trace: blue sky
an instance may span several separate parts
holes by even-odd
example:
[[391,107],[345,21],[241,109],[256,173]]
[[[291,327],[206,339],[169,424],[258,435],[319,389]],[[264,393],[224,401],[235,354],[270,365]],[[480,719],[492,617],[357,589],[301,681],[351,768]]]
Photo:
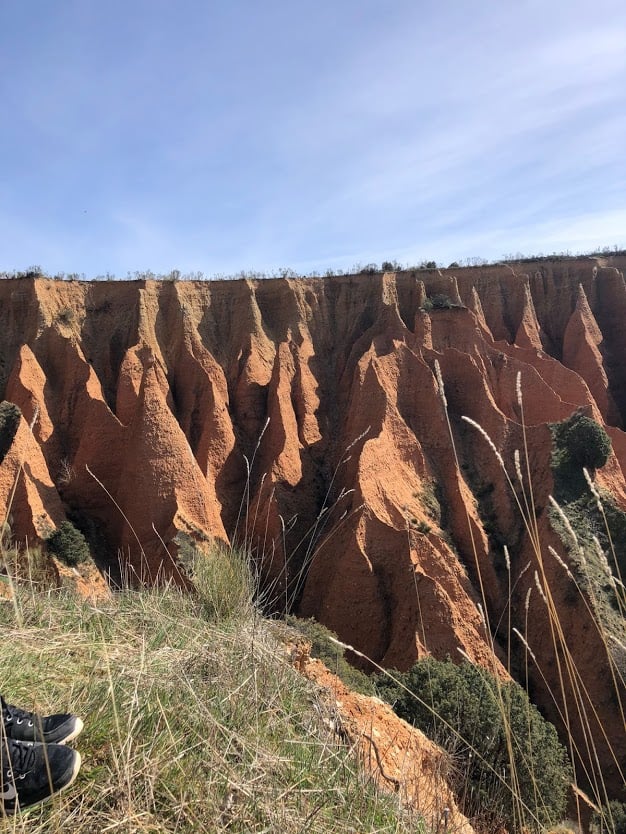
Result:
[[626,4],[621,0],[438,0],[106,0],[0,0],[0,270],[39,264],[47,271],[125,274],[136,269],[202,271],[207,274],[289,267],[301,272],[395,259],[406,264],[432,258],[442,263],[476,255],[492,259],[513,252],[587,251],[602,244],[626,247]]

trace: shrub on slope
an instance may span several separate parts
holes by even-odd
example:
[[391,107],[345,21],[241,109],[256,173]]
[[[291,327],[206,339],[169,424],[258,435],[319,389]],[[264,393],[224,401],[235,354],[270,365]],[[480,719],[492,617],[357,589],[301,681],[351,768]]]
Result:
[[559,741],[555,728],[541,716],[521,687],[513,682],[502,685],[486,671],[466,662],[460,665],[428,658],[419,662],[407,673],[394,673],[397,682],[383,676],[379,679],[379,692],[401,717],[418,727],[431,738],[452,752],[457,763],[455,789],[463,812],[476,822],[493,830],[501,825],[516,831],[522,827],[537,828],[559,822],[565,810],[566,796],[571,777],[567,754]]

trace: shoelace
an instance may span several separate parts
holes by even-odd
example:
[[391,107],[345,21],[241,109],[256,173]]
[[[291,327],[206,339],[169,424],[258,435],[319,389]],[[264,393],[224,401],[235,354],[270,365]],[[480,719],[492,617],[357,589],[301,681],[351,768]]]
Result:
[[3,768],[4,773],[11,779],[19,778],[23,779],[31,768],[34,762],[35,756],[35,751],[34,746],[28,743],[16,743],[9,746],[10,757],[10,761],[5,764]]

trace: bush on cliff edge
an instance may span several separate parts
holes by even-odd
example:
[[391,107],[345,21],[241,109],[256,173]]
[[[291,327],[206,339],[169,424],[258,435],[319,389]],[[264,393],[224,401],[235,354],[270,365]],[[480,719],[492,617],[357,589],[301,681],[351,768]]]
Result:
[[63,521],[58,528],[47,539],[48,550],[69,566],[73,567],[87,560],[90,554],[86,540],[82,533],[69,521]]
[[[518,831],[521,823],[534,830],[558,822],[564,815],[567,789],[572,778],[565,748],[560,744],[555,727],[543,718],[520,686],[513,682],[501,684],[485,670],[466,662],[460,665],[428,658],[419,662],[407,673],[393,673],[402,686],[384,676],[378,678],[379,695],[393,705],[394,711],[452,753],[457,766],[452,784],[463,812],[476,823],[491,829],[501,825]],[[512,774],[509,750],[513,751],[514,774]]]
[[558,500],[568,503],[577,499],[586,489],[586,483],[582,469],[595,470],[602,467],[606,464],[612,448],[611,440],[603,427],[579,411],[575,411],[568,419],[558,423],[550,424],[553,442],[552,459],[552,467],[555,480],[555,488]]

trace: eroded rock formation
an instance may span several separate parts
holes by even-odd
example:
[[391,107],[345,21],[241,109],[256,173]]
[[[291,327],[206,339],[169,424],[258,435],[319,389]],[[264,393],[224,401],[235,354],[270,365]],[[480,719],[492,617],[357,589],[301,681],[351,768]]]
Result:
[[[460,418],[467,416],[487,431],[515,482],[514,451],[527,448],[541,548],[564,549],[545,512],[552,488],[550,423],[565,419],[580,407],[609,429],[614,451],[597,479],[626,510],[626,376],[621,359],[626,353],[624,261],[571,260],[504,266],[321,279],[211,282],[64,282],[25,279],[0,281],[0,396],[20,406],[24,419],[0,472],[0,502],[6,507],[18,478],[9,518],[14,539],[34,541],[69,514],[99,532],[99,566],[115,573],[118,560],[135,577],[180,577],[177,534],[249,541],[261,573],[265,604],[320,619],[348,643],[381,665],[407,668],[423,654],[466,656],[504,677],[525,667],[525,649],[508,628],[517,626],[538,658],[539,669],[528,670],[534,697],[558,724],[565,704],[557,694],[563,650],[553,644],[545,605],[536,591],[525,604],[537,570],[561,609],[566,643],[587,684],[581,697],[590,707],[589,728],[574,714],[567,717],[583,760],[593,735],[614,793],[621,789],[626,747],[622,710],[601,679],[610,673],[607,649],[582,596],[575,599],[562,566],[537,552],[497,458],[480,432]],[[505,563],[502,544],[510,546],[510,574]],[[448,409],[435,371],[438,363]]]

